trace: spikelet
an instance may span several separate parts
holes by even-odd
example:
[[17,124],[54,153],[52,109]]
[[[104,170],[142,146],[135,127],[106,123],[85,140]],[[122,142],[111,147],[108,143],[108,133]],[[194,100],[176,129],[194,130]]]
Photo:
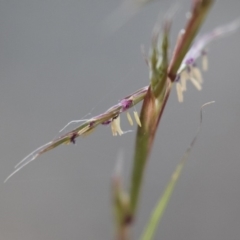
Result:
[[71,141],[69,140],[63,143],[66,145],[70,145],[71,143]]
[[79,130],[77,134],[80,135],[84,134],[85,133],[89,130],[89,126],[87,124],[87,126],[80,130]]
[[121,131],[120,122],[120,117],[119,115],[115,120],[114,118],[112,122],[111,123],[111,128],[113,136],[117,136],[117,133],[120,137],[123,133],[122,129]]
[[91,134],[95,129],[93,128],[91,129],[90,129],[83,133],[82,136],[85,137]]
[[141,122],[137,111],[134,111],[134,116],[135,120],[139,127],[143,126],[141,124]]

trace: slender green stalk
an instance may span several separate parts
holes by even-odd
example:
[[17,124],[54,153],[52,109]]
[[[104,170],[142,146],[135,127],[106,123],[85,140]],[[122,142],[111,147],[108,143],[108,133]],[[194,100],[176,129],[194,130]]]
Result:
[[[143,173],[145,167],[146,161],[151,151],[152,145],[155,135],[157,126],[160,119],[159,117],[163,104],[164,94],[166,91],[168,84],[167,78],[168,58],[168,37],[170,28],[170,24],[166,21],[161,49],[162,51],[162,62],[159,68],[157,62],[152,56],[152,71],[153,71],[152,75],[151,84],[144,99],[140,117],[140,119],[142,126],[138,128],[137,132],[135,152],[134,159],[134,165],[132,175],[132,183],[130,191],[130,204],[133,215],[136,209],[140,192],[140,188],[142,183]],[[160,51],[156,43],[153,47],[153,54]],[[154,67],[153,63],[156,64]]]
[[162,218],[164,212],[168,204],[171,197],[176,184],[181,174],[183,168],[196,141],[200,132],[202,125],[202,109],[206,106],[210,104],[214,103],[214,101],[206,103],[201,107],[200,112],[200,121],[198,129],[195,136],[191,142],[188,148],[184,154],[180,162],[177,166],[171,177],[171,178],[167,185],[165,190],[159,200],[151,215],[150,219],[145,229],[141,238],[141,240],[151,240],[153,239],[156,232],[156,229],[158,225]]
[[141,240],[152,240],[154,237],[156,230],[157,227],[159,223],[168,204],[171,197],[173,191],[181,173],[184,165],[186,161],[183,159],[179,164],[172,175],[170,180],[164,192],[156,206],[154,210],[153,211],[148,224],[141,238]]
[[[133,167],[131,179],[130,198],[130,206],[134,218],[137,209],[144,172],[146,163],[149,157],[159,122],[170,94],[172,83],[176,79],[177,71],[181,64],[181,63],[189,49],[191,44],[205,17],[209,9],[213,2],[213,0],[194,0],[190,19],[188,20],[184,35],[179,40],[176,45],[173,57],[168,68],[167,65],[168,39],[170,24],[165,23],[164,30],[164,34],[162,42],[161,57],[162,61],[160,67],[158,67],[158,59],[152,56],[151,68],[152,72],[151,77],[151,84],[144,99],[140,117],[142,127],[138,127],[136,139],[135,148]],[[153,54],[160,51],[157,46],[153,46]]]

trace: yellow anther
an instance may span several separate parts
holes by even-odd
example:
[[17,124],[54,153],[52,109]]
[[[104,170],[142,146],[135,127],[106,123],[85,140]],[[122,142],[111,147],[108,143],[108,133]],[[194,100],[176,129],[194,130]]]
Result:
[[143,126],[141,124],[141,122],[137,111],[134,111],[134,116],[135,120],[139,127]]

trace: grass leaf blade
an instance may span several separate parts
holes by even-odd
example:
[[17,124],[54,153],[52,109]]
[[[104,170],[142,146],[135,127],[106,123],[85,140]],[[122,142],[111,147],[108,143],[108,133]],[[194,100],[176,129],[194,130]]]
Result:
[[149,221],[141,238],[141,240],[151,240],[153,239],[156,232],[157,227],[162,218],[164,212],[169,202],[172,195],[173,191],[180,176],[183,168],[189,156],[190,152],[193,147],[200,132],[202,123],[202,108],[210,104],[214,103],[214,101],[211,102],[206,103],[201,107],[200,114],[200,121],[198,129],[195,136],[189,146],[181,160],[181,161],[177,166],[171,177],[171,178],[163,194],[160,198],[155,208],[152,213]]

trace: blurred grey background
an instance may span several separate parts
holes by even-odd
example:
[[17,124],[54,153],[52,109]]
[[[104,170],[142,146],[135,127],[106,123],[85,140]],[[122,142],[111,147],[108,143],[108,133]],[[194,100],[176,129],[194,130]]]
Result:
[[[102,0],[40,0],[0,0],[0,207],[0,240],[20,240],[113,239],[113,228],[110,192],[110,181],[119,153],[124,155],[124,176],[126,186],[129,179],[136,127],[131,128],[124,117],[122,117],[122,129],[135,131],[119,137],[112,137],[109,127],[100,126],[93,134],[85,138],[79,138],[76,145],[62,146],[42,156],[17,174],[4,185],[3,180],[13,171],[14,165],[30,152],[56,136],[59,130],[70,120],[83,118],[86,113],[98,114],[105,110],[125,96],[139,88],[148,84],[148,69],[141,54],[140,45],[145,44],[147,51],[150,44],[151,33],[159,12],[163,16],[173,2],[165,0],[153,2],[134,15],[124,10],[118,11],[122,1]],[[209,47],[209,70],[204,76],[203,91],[199,92],[189,83],[183,104],[178,103],[175,90],[173,90],[161,122],[151,158],[147,168],[137,224],[134,230],[134,239],[138,238],[148,219],[150,213],[182,155],[187,148],[199,125],[199,111],[202,104],[215,99],[215,104],[205,108],[202,131],[192,152],[158,230],[156,239],[173,240],[237,240],[240,236],[240,127],[240,46],[240,30],[237,33],[217,41]],[[240,0],[217,0],[201,31],[206,32],[217,26],[227,23],[240,16]],[[175,19],[172,30],[172,47],[179,30],[184,26],[186,13],[190,5],[190,1],[180,1],[181,8]],[[129,20],[114,32],[110,29],[125,19]]]

